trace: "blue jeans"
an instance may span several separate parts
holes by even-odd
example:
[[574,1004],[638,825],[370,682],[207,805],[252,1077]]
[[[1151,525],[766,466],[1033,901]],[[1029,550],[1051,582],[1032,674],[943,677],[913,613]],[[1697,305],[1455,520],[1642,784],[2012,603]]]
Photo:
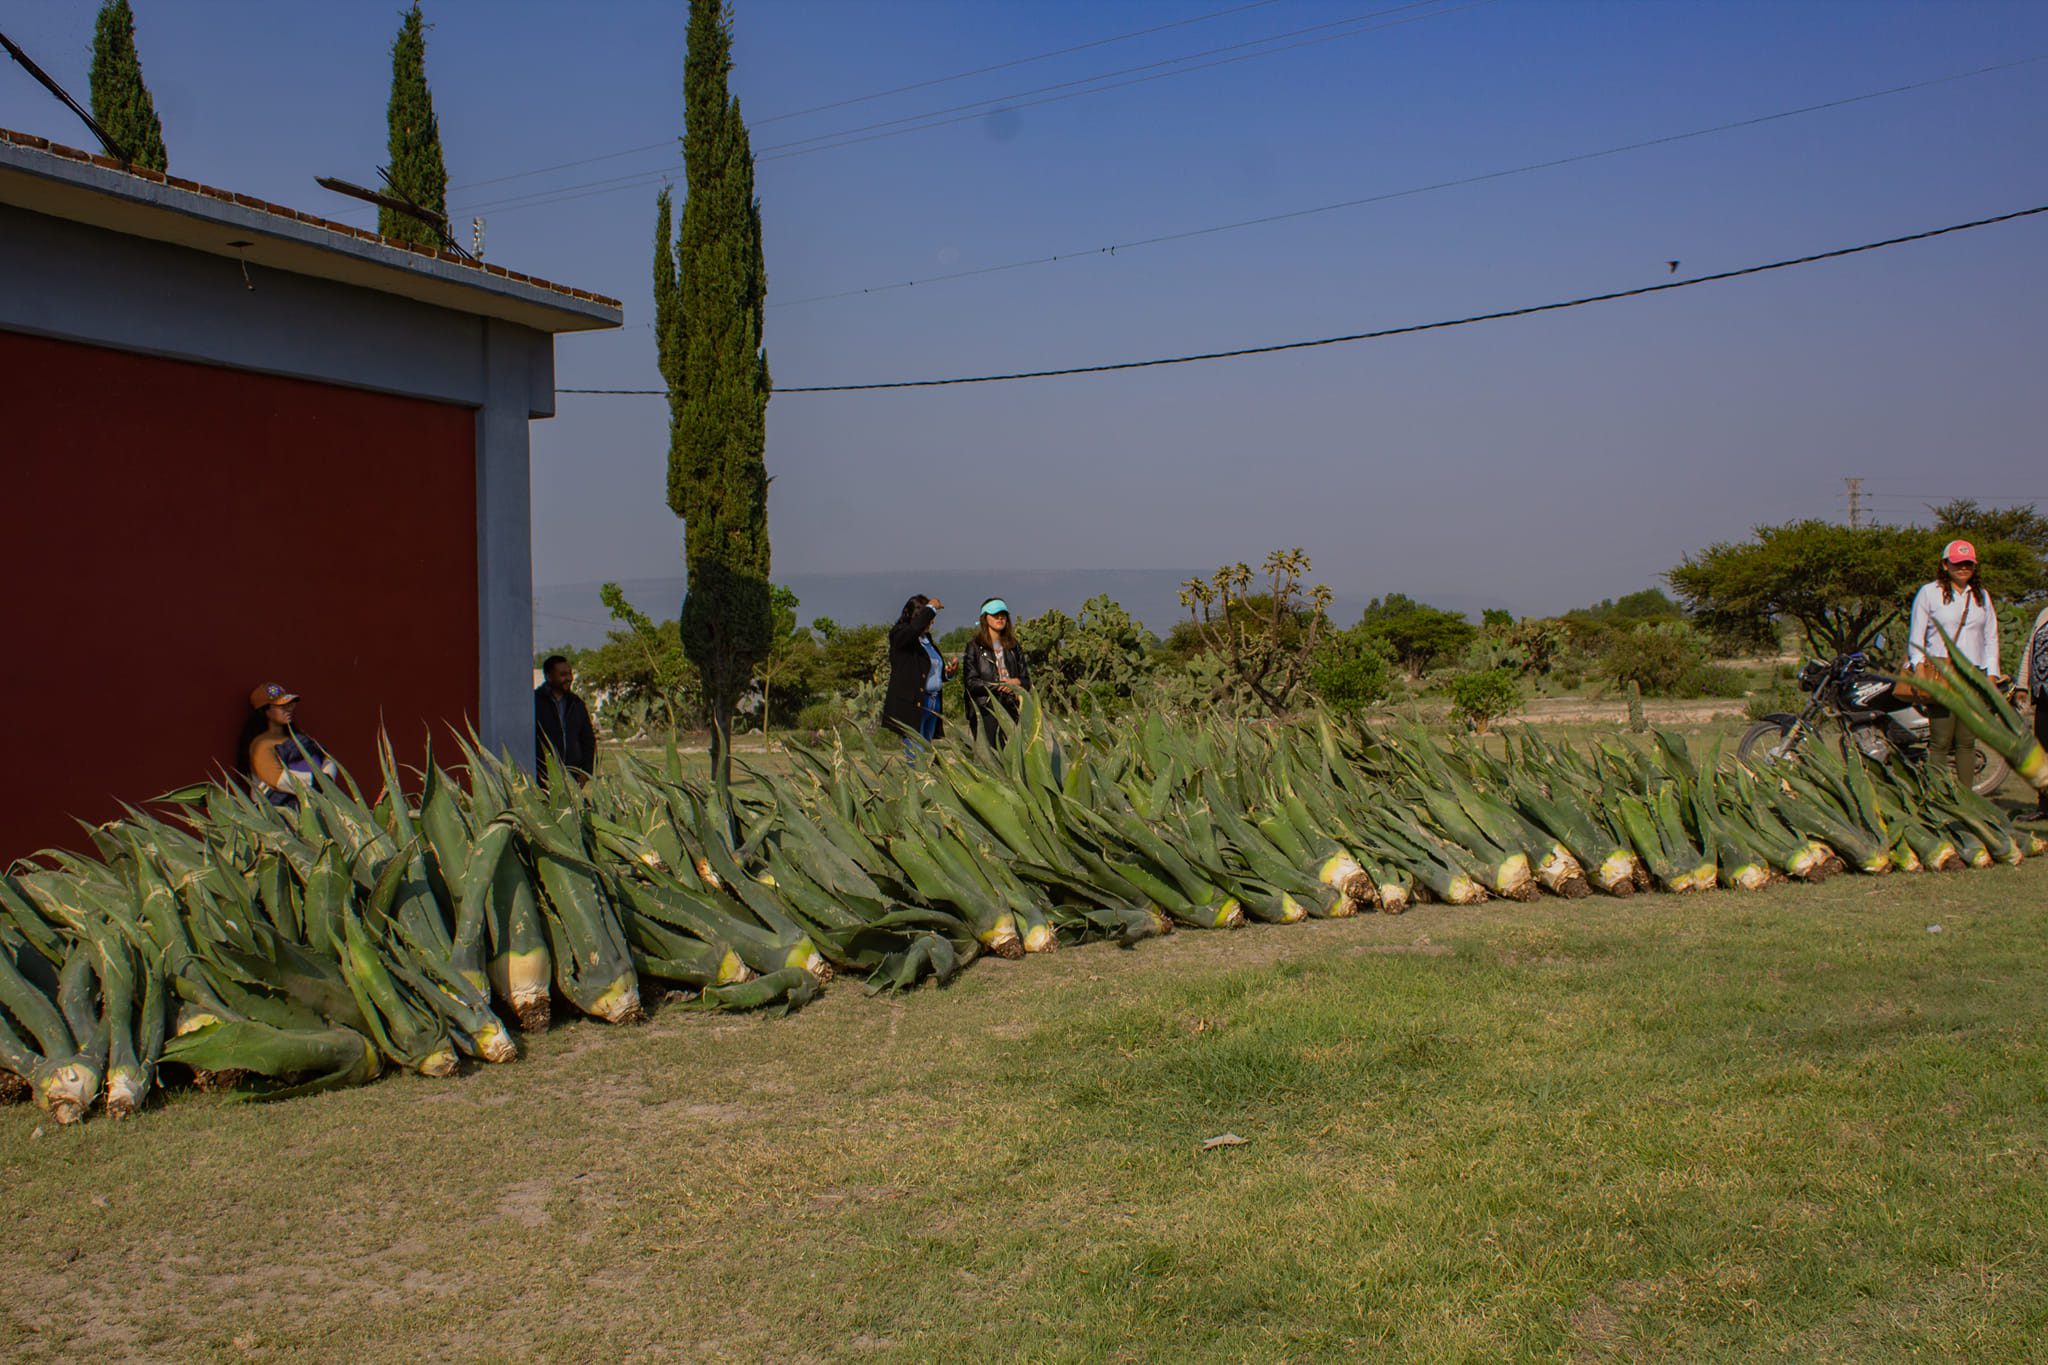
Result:
[[[942,694],[938,689],[925,692],[919,719],[918,736],[930,742],[934,737],[941,718],[941,704]],[[906,733],[904,740],[906,758],[914,760],[917,746],[911,736]]]

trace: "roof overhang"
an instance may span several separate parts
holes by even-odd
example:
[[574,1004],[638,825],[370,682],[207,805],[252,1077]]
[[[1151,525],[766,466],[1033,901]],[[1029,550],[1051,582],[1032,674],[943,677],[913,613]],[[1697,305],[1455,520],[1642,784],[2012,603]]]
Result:
[[617,301],[401,242],[252,198],[147,171],[125,169],[106,159],[0,129],[0,203],[126,235],[164,242],[278,271],[319,278],[396,295],[453,311],[499,319],[551,334],[619,327],[624,313]]

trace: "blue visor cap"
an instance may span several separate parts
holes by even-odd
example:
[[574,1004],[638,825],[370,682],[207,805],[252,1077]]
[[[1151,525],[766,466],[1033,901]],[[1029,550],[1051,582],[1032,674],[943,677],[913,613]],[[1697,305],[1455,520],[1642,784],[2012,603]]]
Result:
[[984,615],[1007,614],[1010,610],[1005,602],[999,598],[990,598],[982,604],[979,614]]

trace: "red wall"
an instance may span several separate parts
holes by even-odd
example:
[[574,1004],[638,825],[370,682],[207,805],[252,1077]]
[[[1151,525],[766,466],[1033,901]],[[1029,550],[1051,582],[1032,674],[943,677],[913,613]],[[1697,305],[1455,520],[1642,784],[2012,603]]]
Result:
[[463,724],[478,713],[479,666],[474,414],[471,409],[0,332],[0,371],[8,397],[0,433],[0,585],[7,657],[1,676],[0,863],[43,846],[81,843],[73,816],[102,821],[165,790],[213,775],[232,755],[253,686],[273,680],[303,694],[297,721],[376,792],[374,736],[381,716],[405,760],[417,762],[428,723]]

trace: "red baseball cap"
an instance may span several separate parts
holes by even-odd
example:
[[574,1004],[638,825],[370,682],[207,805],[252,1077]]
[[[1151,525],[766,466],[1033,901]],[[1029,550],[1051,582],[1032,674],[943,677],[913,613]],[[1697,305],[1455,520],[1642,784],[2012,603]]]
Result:
[[267,683],[253,689],[248,699],[253,710],[262,710],[271,705],[282,705],[294,702],[298,699],[298,694],[290,692],[278,683]]
[[1973,544],[1967,540],[1956,539],[1949,542],[1943,552],[1943,560],[1951,564],[1976,563],[1977,553]]

